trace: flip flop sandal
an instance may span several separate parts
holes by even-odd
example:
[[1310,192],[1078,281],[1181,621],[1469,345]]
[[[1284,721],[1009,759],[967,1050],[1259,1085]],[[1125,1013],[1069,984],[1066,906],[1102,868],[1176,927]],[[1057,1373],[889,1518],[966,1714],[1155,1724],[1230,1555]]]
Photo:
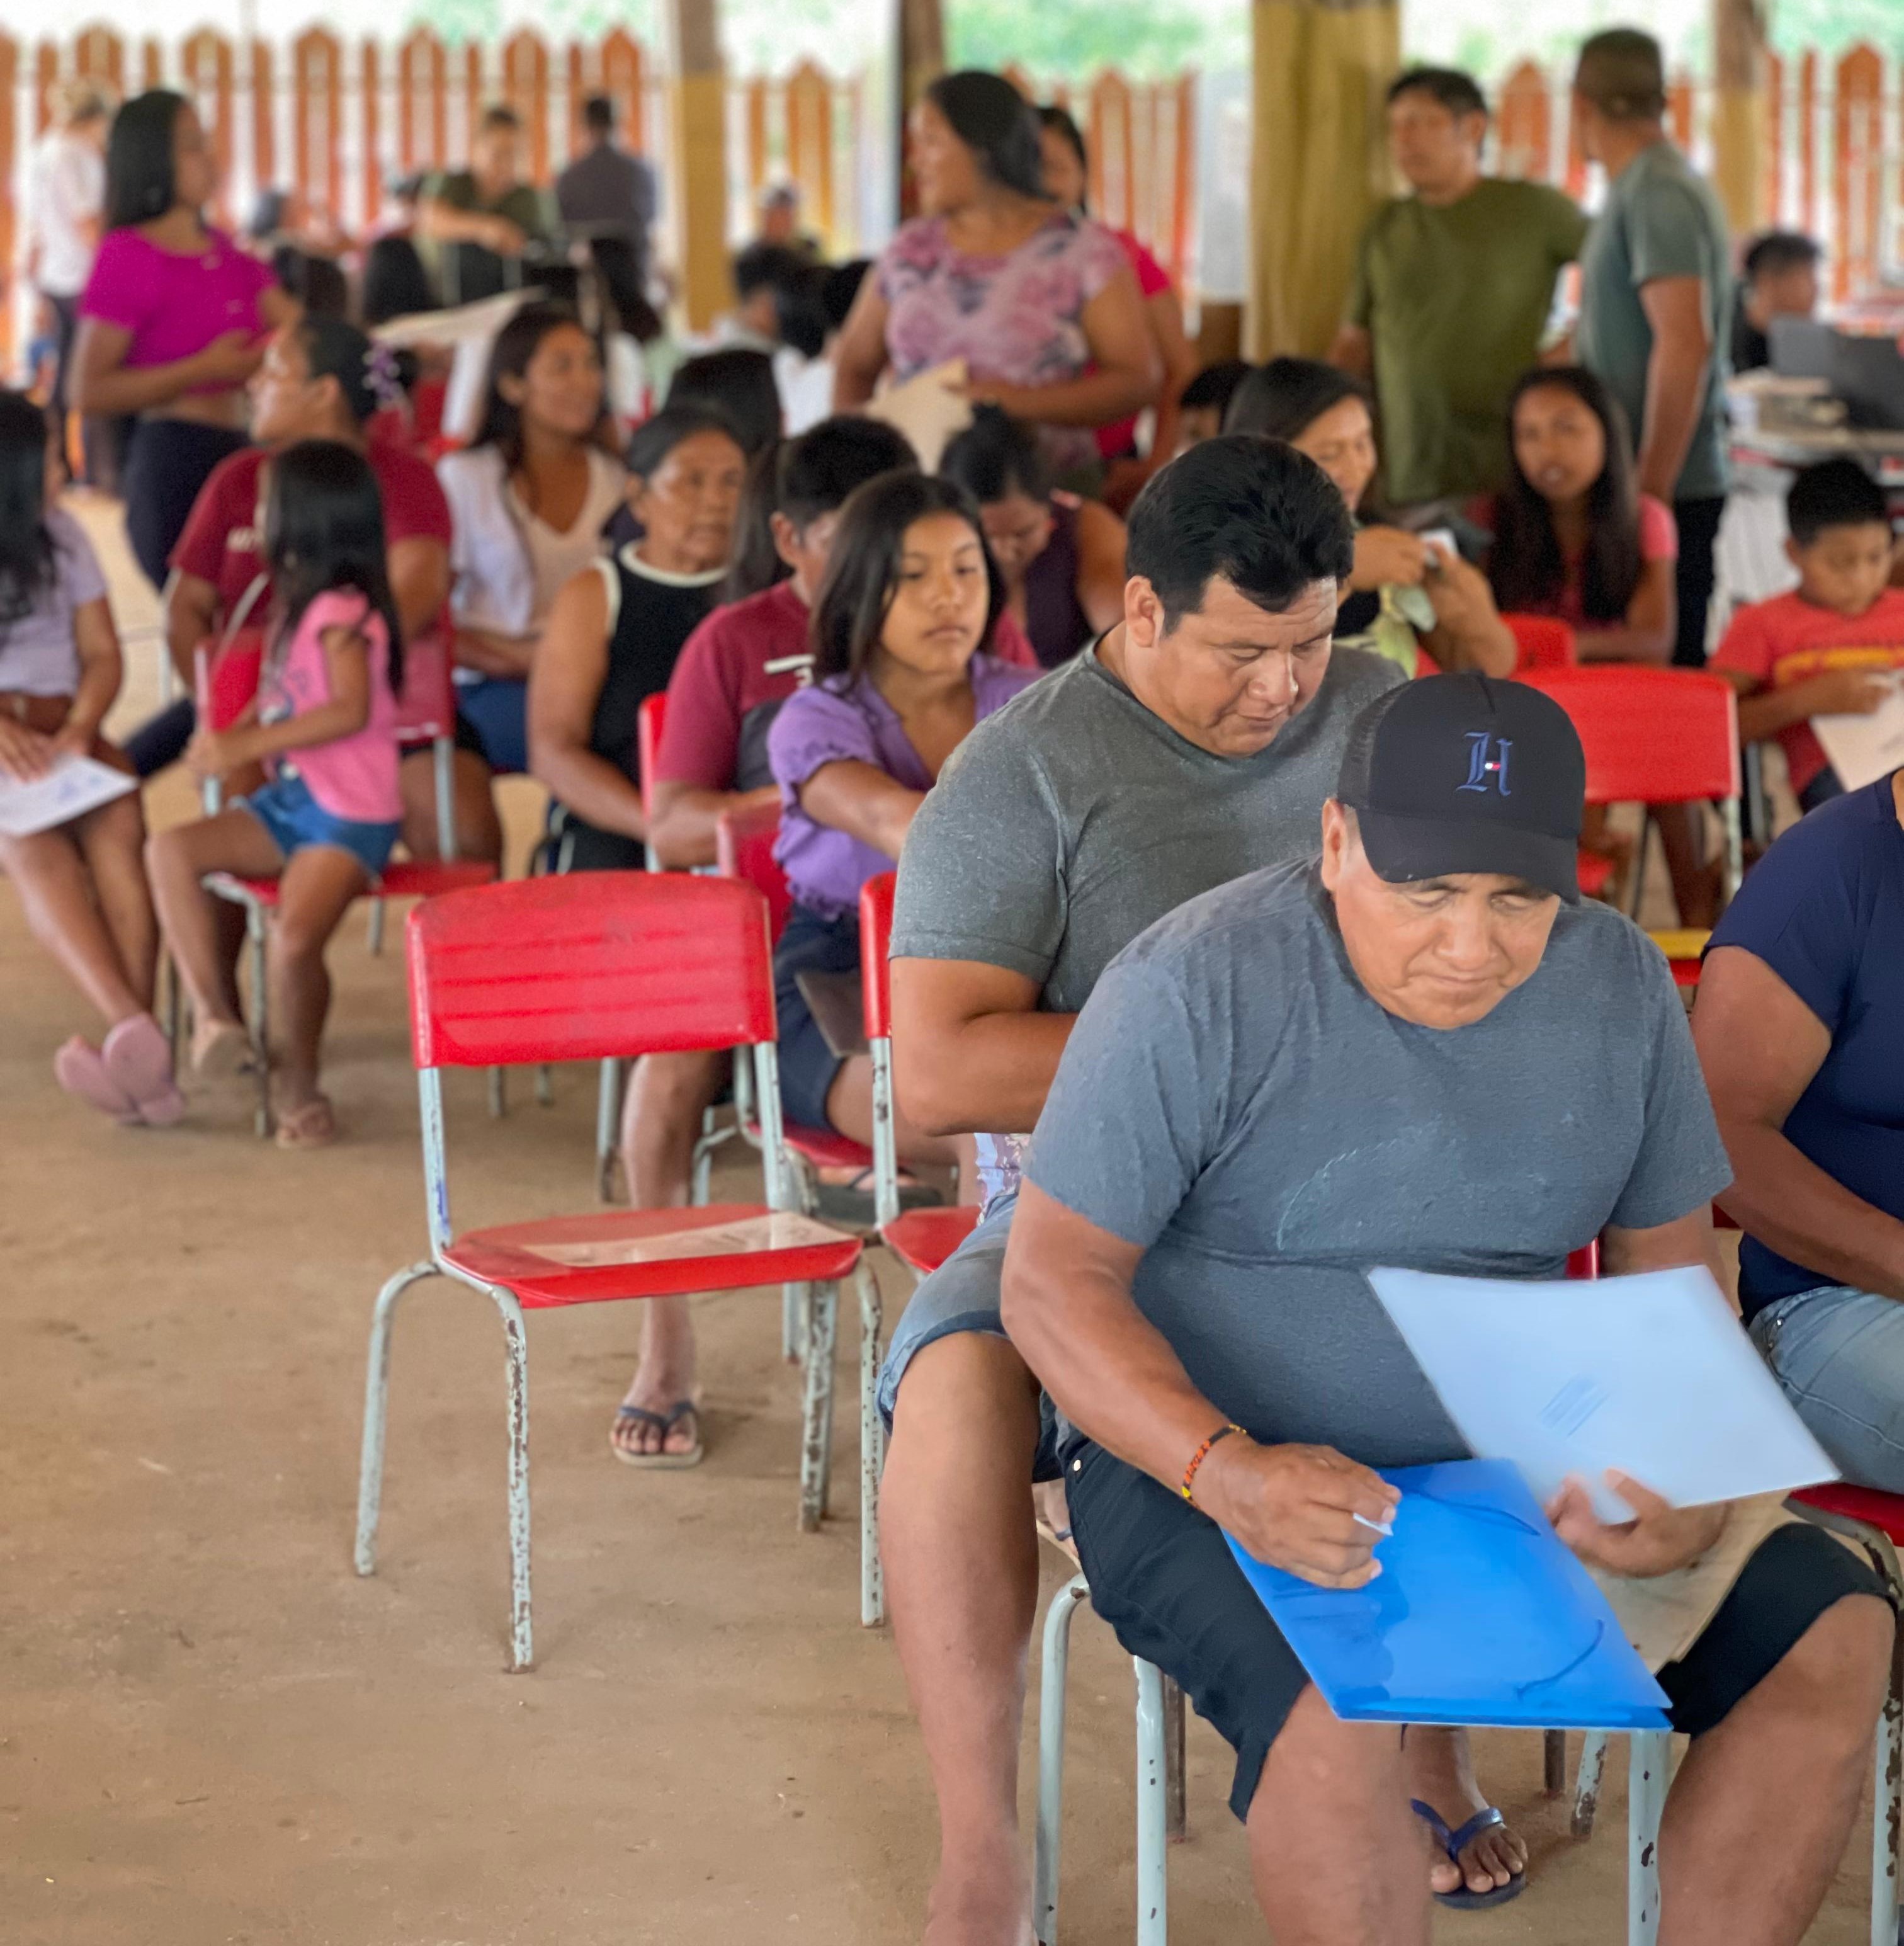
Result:
[[170,1049],[164,1034],[150,1015],[142,1014],[119,1023],[106,1036],[100,1055],[109,1076],[134,1103],[139,1119],[150,1126],[166,1126],[176,1123],[186,1114],[187,1101],[174,1080]]
[[139,1126],[141,1119],[137,1104],[107,1070],[100,1052],[76,1035],[57,1050],[53,1064],[57,1082],[64,1091],[90,1104],[124,1126]]
[[327,1098],[319,1095],[295,1109],[278,1114],[274,1139],[278,1148],[286,1150],[313,1150],[329,1146],[338,1139],[334,1107]]
[[227,1022],[218,1024],[208,1040],[195,1048],[190,1059],[193,1076],[200,1081],[216,1082],[234,1079],[255,1067],[255,1057],[249,1036],[240,1024]]
[[686,1451],[631,1452],[611,1439],[611,1453],[618,1461],[632,1467],[655,1470],[684,1470],[699,1466],[705,1454],[699,1435],[697,1406],[692,1401],[683,1400],[665,1413],[625,1404],[618,1409],[615,1422],[616,1429],[629,1423],[655,1429],[663,1441],[687,1417],[696,1419],[694,1444]]
[[[1423,1801],[1411,1799],[1411,1810],[1427,1825],[1438,1846],[1459,1870],[1459,1855],[1481,1832],[1504,1825],[1507,1821],[1498,1808],[1488,1805],[1452,1832],[1441,1816]],[[1526,1876],[1524,1870],[1511,1876],[1507,1884],[1484,1892],[1477,1892],[1464,1884],[1457,1892],[1433,1893],[1433,1898],[1446,1907],[1471,1910],[1487,1910],[1513,1901],[1526,1889]]]
[[[871,1224],[875,1214],[874,1171],[869,1167],[845,1183],[821,1183],[816,1188],[815,1214],[822,1219],[848,1224]],[[945,1198],[930,1185],[911,1180],[899,1185],[899,1203],[902,1212],[913,1209],[943,1206]]]

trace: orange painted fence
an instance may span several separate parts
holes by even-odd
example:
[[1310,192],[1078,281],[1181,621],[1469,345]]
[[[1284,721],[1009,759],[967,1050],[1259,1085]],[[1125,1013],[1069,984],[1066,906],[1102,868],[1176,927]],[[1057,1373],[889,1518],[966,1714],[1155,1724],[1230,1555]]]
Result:
[[[1904,48],[1889,58],[1860,43],[1828,61],[1815,52],[1770,59],[1766,91],[1766,151],[1757,227],[1795,229],[1816,236],[1827,249],[1831,295],[1839,304],[1854,303],[1904,276]],[[1527,61],[1514,68],[1495,91],[1498,168],[1506,175],[1550,181],[1579,196],[1588,188],[1588,169],[1569,122],[1567,80]],[[1710,164],[1710,85],[1681,74],[1671,85],[1668,115],[1672,134],[1700,165]]]
[[[176,87],[196,100],[220,164],[219,217],[241,224],[262,187],[294,188],[352,232],[375,218],[389,178],[462,161],[476,115],[491,100],[508,100],[523,118],[528,171],[545,184],[580,146],[582,103],[598,91],[617,100],[625,141],[660,165],[665,240],[671,240],[668,105],[664,78],[653,54],[619,28],[598,42],[555,45],[523,27],[498,44],[449,45],[424,27],[393,43],[347,41],[319,26],[284,41],[237,42],[205,27],[177,40],[131,39],[96,25],[65,43],[23,44],[0,32],[0,264],[14,261],[18,193],[27,147],[47,125],[54,85],[76,76],[103,80],[121,97],[153,85]],[[762,187],[788,181],[802,190],[804,225],[840,258],[878,248],[860,211],[858,157],[866,91],[857,76],[835,77],[806,62],[784,77],[738,79],[730,85],[728,152],[730,234],[745,236]],[[1072,105],[1092,141],[1093,208],[1116,227],[1134,230],[1183,286],[1193,283],[1196,86],[1193,77],[1139,85],[1107,72],[1088,84],[1052,82],[1041,94]],[[0,357],[5,356],[9,318],[0,315]],[[26,84],[27,113],[21,118],[16,82]]]

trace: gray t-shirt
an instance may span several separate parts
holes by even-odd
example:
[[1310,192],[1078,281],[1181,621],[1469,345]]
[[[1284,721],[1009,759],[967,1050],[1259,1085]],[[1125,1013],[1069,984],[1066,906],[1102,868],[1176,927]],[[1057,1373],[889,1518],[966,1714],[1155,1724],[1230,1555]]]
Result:
[[[1334,790],[1349,728],[1364,705],[1406,679],[1393,663],[1364,651],[1335,648],[1319,692],[1264,750],[1246,759],[1220,758],[1185,740],[1142,704],[1090,650],[1044,678],[979,725],[949,761],[912,823],[900,863],[892,956],[972,961],[1000,966],[1038,983],[1045,1011],[1080,1011],[1106,965],[1144,929],[1186,900],[1262,866],[1309,855],[1318,846],[1321,805]],[[980,1138],[980,1166],[989,1198],[1014,1185],[1022,1137]]]
[[1649,282],[1677,276],[1700,278],[1712,343],[1695,432],[1673,498],[1680,501],[1719,497],[1727,488],[1723,379],[1731,302],[1730,246],[1723,212],[1713,190],[1671,143],[1662,141],[1646,149],[1609,186],[1606,202],[1582,248],[1581,306],[1575,341],[1580,362],[1604,380],[1625,410],[1636,449],[1643,437],[1647,371],[1654,336],[1640,300],[1641,287]]
[[1642,1229],[1676,1220],[1705,1203],[1731,1178],[1676,989],[1659,950],[1619,913],[1594,903],[1560,909],[1539,970],[1477,1024],[1444,1032],[1403,1021],[1369,996],[1349,960],[1313,861],[1257,873],[1195,900],[1154,926],[1106,971],[1074,1030],[1029,1150],[1026,1178],[1075,1213],[1144,1250],[1135,1299],[1214,1405],[1261,1440],[1328,1443],[1366,1464],[1409,1465],[1465,1456],[1460,1438],[1365,1280],[1367,1269],[1386,1265],[1464,1275],[1548,1278],[1608,1224]]

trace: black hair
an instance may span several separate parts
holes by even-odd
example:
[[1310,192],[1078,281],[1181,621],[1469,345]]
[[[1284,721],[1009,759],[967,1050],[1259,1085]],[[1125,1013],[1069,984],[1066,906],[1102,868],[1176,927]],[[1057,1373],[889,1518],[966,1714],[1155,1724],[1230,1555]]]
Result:
[[1472,76],[1457,69],[1421,65],[1406,70],[1389,85],[1384,100],[1390,106],[1405,94],[1418,91],[1428,95],[1456,119],[1477,114],[1486,118],[1489,113],[1486,99]]
[[1318,582],[1344,582],[1353,570],[1353,522],[1341,494],[1322,468],[1284,442],[1252,434],[1227,433],[1191,447],[1153,476],[1131,508],[1127,529],[1127,574],[1148,580],[1162,604],[1166,632],[1174,629],[1182,617],[1199,612],[1210,581],[1220,577],[1265,613],[1282,613]]
[[792,571],[779,556],[770,519],[777,512],[802,533],[816,520],[839,509],[859,486],[889,471],[917,471],[917,455],[903,434],[882,422],[854,414],[827,419],[758,456],[751,467],[737,530],[733,561],[721,594],[724,602],[743,599],[790,576]]
[[924,96],[946,120],[961,142],[972,152],[980,172],[995,184],[1035,199],[1048,200],[1043,185],[1038,124],[1035,110],[1008,79],[986,70],[965,70],[940,77],[927,86]]
[[846,501],[813,612],[811,635],[817,675],[850,684],[862,678],[877,646],[898,586],[905,534],[918,520],[940,513],[953,514],[968,524],[984,556],[988,584],[988,613],[976,652],[988,652],[1008,598],[1004,583],[984,539],[978,508],[964,490],[952,481],[915,472],[893,471],[882,475],[857,488]]
[[1187,409],[1216,409],[1220,422],[1239,385],[1254,369],[1246,360],[1234,359],[1219,361],[1202,368],[1187,385],[1179,398],[1180,408]]
[[[1088,153],[1083,132],[1069,110],[1057,103],[1041,106],[1036,111],[1041,128],[1057,134],[1072,150],[1081,169],[1085,171],[1088,182],[1089,170]],[[1081,195],[1077,207],[1079,213],[1088,213],[1088,197]]]
[[706,404],[724,413],[750,460],[770,448],[781,435],[783,412],[770,357],[762,351],[729,348],[689,359],[676,369],[667,396],[666,404]]
[[1370,395],[1363,384],[1339,369],[1318,360],[1280,356],[1249,372],[1236,384],[1224,417],[1224,430],[1230,433],[1253,433],[1291,443],[1313,422],[1346,400],[1354,399],[1369,406]]
[[1567,572],[1548,502],[1527,477],[1514,449],[1514,418],[1522,399],[1544,388],[1569,392],[1596,416],[1602,428],[1606,460],[1587,494],[1588,539],[1581,571],[1582,611],[1588,622],[1612,622],[1623,619],[1640,576],[1638,495],[1630,434],[1623,410],[1599,376],[1578,366],[1534,369],[1523,374],[1510,394],[1506,412],[1510,465],[1507,483],[1495,500],[1488,574],[1498,606],[1504,613],[1526,613],[1551,609],[1563,593]]
[[1035,432],[995,406],[983,405],[974,410],[972,425],[948,443],[940,458],[939,472],[962,486],[982,505],[995,504],[1017,492],[1041,505],[1049,502],[1052,489],[1051,474]]
[[1816,240],[1801,233],[1775,230],[1761,234],[1748,247],[1742,261],[1742,273],[1748,284],[1756,280],[1762,274],[1776,274],[1787,270],[1816,267],[1822,258],[1822,248]]
[[22,392],[0,389],[0,629],[29,616],[54,585],[57,567],[54,539],[46,521],[45,481],[50,422],[45,410]]
[[298,252],[289,290],[302,304],[307,314],[344,320],[349,310],[348,283],[341,267],[332,259],[309,253]]
[[1658,120],[1666,108],[1663,57],[1659,41],[1640,29],[1615,27],[1591,36],[1582,45],[1572,85],[1585,99],[1614,122]]
[[821,357],[832,326],[826,309],[824,293],[831,271],[824,266],[804,264],[795,280],[776,288],[775,301],[777,334],[781,341],[809,360]]
[[177,199],[173,155],[174,131],[178,117],[188,105],[184,96],[170,90],[153,88],[128,100],[114,117],[108,137],[106,161],[106,187],[104,227],[110,230],[134,226],[165,215]]
[[361,426],[383,405],[372,377],[373,345],[364,332],[342,318],[328,314],[307,314],[291,328],[291,336],[306,358],[309,378],[314,381],[331,376],[336,380],[345,407],[353,420]]
[[859,258],[825,268],[823,283],[821,288],[821,301],[830,332],[843,328],[858,295],[860,286],[872,264],[870,259]]
[[741,249],[732,259],[732,278],[736,295],[742,302],[762,288],[778,289],[796,283],[808,267],[807,258],[787,246],[758,241]]
[[359,305],[363,324],[371,328],[397,317],[435,311],[441,304],[415,245],[407,237],[390,236],[377,239],[366,253]]
[[521,118],[514,109],[505,102],[492,103],[483,109],[477,125],[478,132],[483,132],[497,128],[507,128],[513,131],[520,131],[523,125]]
[[1829,528],[1880,524],[1890,531],[1890,519],[1886,494],[1876,480],[1853,459],[1839,456],[1799,471],[1788,491],[1787,502],[1788,525],[1794,543],[1801,548],[1812,546]]
[[272,459],[264,549],[274,596],[272,658],[281,658],[310,602],[325,592],[345,588],[360,593],[385,625],[389,641],[389,682],[394,693],[403,689],[403,636],[387,573],[387,548],[381,498],[374,471],[363,455],[338,441],[311,440],[296,442]]
[[623,456],[629,473],[645,480],[651,479],[675,449],[687,440],[704,433],[716,433],[741,447],[740,435],[728,415],[715,406],[693,401],[678,403],[671,398],[664,409],[637,426],[630,437]]
[[601,93],[589,96],[584,103],[582,117],[585,126],[592,133],[602,136],[613,135],[616,126],[618,118],[615,103],[609,96]]
[[484,415],[471,446],[496,446],[502,454],[507,472],[514,473],[523,462],[524,445],[520,409],[503,395],[500,381],[505,378],[520,380],[545,338],[559,329],[583,330],[576,314],[566,306],[537,302],[523,307],[498,333],[492,348],[486,381]]
[[273,236],[283,227],[285,215],[291,201],[291,192],[280,188],[266,188],[258,191],[246,229],[247,236],[254,242],[261,242]]

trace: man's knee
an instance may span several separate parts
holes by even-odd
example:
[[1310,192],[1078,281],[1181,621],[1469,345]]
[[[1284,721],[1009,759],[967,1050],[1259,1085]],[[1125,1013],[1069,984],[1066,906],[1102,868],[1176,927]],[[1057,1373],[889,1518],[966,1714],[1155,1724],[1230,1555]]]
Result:
[[1888,1602],[1873,1595],[1850,1595],[1838,1601],[1819,1616],[1788,1652],[1779,1667],[1789,1714],[1802,1718],[1820,1735],[1834,1735],[1843,1742],[1849,1755],[1862,1751],[1888,1688],[1897,1623]]
[[1322,1798],[1339,1807],[1366,1803],[1372,1818],[1400,1791],[1402,1772],[1400,1733],[1394,1725],[1344,1722],[1337,1717],[1313,1685],[1306,1684],[1273,1737],[1250,1806],[1249,1821],[1253,1825],[1260,1818],[1285,1820],[1292,1800],[1310,1803]]

